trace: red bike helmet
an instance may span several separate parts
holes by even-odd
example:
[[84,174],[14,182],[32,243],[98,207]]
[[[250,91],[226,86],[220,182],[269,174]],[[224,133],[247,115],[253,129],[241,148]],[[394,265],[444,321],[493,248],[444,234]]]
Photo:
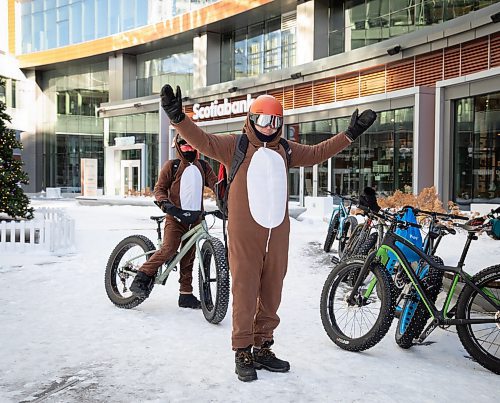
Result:
[[277,99],[270,95],[259,95],[252,103],[249,110],[249,119],[255,124],[262,127],[270,126],[275,129],[281,128],[283,124],[283,108],[281,104]]

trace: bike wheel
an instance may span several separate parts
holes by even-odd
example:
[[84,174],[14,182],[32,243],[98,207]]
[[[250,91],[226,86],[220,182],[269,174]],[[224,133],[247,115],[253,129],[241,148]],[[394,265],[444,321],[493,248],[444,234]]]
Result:
[[[375,345],[385,336],[391,325],[394,315],[394,297],[392,291],[392,280],[381,265],[374,263],[370,265],[369,271],[355,295],[355,303],[349,303],[347,300],[354,288],[345,282],[353,270],[358,270],[365,257],[354,257],[338,264],[329,275],[324,285],[321,296],[320,309],[323,326],[330,339],[341,348],[350,351],[363,351]],[[375,277],[379,287],[374,287],[369,297],[365,299],[364,295],[370,283]]]
[[229,299],[229,272],[225,248],[221,241],[214,237],[210,237],[205,240],[201,249],[202,265],[199,266],[199,285],[201,305],[203,313],[207,321],[213,324],[217,324],[223,320],[227,311]]
[[[480,365],[497,374],[500,374],[500,324],[498,321],[500,318],[500,311],[495,311],[493,307],[475,290],[472,287],[465,285],[458,299],[456,317],[458,319],[483,319],[498,320],[496,323],[456,325],[459,338],[467,351]],[[498,303],[500,300],[500,265],[496,265],[485,269],[481,271],[472,278],[473,283],[484,291],[483,292]]]
[[[415,288],[413,287],[406,298],[402,308],[396,330],[395,337],[396,343],[402,348],[407,349],[414,345],[414,341],[423,331],[430,316],[430,314]],[[443,272],[433,268],[421,260],[421,270],[419,275],[422,281],[426,295],[434,304],[441,289],[443,282]],[[442,259],[436,256],[432,256],[431,259],[435,264],[443,265]]]
[[362,244],[361,244],[356,252],[357,255],[360,255],[365,256],[369,254],[375,246],[377,242],[378,238],[378,233],[371,233]]
[[360,239],[364,225],[365,224],[358,224],[354,229],[344,249],[344,251],[342,257],[344,259],[346,259],[355,254],[355,250],[357,247],[358,242]]
[[348,241],[352,235],[358,224],[356,217],[350,216],[345,219],[344,223],[341,236],[339,240],[339,248],[338,252],[341,259],[343,258],[346,245]]
[[108,260],[105,273],[105,287],[107,295],[113,304],[121,308],[129,309],[137,306],[145,300],[145,298],[136,296],[130,292],[129,288],[134,276],[124,271],[125,268],[128,271],[137,272],[138,268],[152,255],[143,256],[130,262],[127,262],[136,256],[155,250],[154,244],[146,237],[141,235],[133,235],[122,240],[113,250]]
[[330,252],[332,246],[337,234],[339,226],[339,215],[338,211],[336,212],[335,212],[333,217],[330,222],[326,238],[324,243],[324,247],[323,248],[326,253]]

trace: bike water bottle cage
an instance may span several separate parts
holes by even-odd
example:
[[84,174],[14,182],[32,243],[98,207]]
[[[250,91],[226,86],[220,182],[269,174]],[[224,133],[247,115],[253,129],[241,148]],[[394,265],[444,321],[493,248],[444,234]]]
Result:
[[261,127],[265,127],[269,126],[273,129],[280,129],[282,126],[283,122],[283,118],[279,116],[264,114],[260,114],[250,113],[249,117],[252,122],[256,125]]

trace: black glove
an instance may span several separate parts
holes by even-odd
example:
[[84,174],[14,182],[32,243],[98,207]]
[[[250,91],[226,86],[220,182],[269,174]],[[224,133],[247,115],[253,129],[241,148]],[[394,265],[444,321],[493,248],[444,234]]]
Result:
[[181,90],[179,86],[177,86],[175,96],[172,87],[168,84],[163,86],[161,93],[161,103],[162,107],[166,113],[172,123],[176,124],[181,122],[185,118],[185,114],[182,110],[182,97]]
[[377,115],[373,110],[369,109],[362,112],[361,115],[358,115],[358,109],[356,109],[352,115],[350,123],[348,128],[345,132],[346,136],[353,142],[357,138],[371,126],[376,119]]
[[196,223],[198,221],[202,211],[196,210],[197,211],[189,210],[184,210],[175,206],[171,202],[167,200],[162,200],[164,201],[155,202],[160,208],[164,213],[172,216],[178,221],[188,225]]

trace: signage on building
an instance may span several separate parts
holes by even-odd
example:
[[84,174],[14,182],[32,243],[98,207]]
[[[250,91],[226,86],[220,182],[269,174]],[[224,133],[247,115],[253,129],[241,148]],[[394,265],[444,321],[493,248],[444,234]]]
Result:
[[135,136],[128,136],[126,137],[115,137],[115,145],[118,146],[134,145],[135,143]]
[[82,196],[97,196],[97,159],[83,158],[81,160],[81,192]]
[[211,102],[210,105],[205,106],[201,106],[201,104],[197,103],[193,105],[193,113],[192,119],[195,120],[207,119],[219,117],[223,117],[247,113],[253,100],[252,96],[248,94],[246,99],[242,100],[238,100],[230,102],[226,97],[222,101],[216,100]]

